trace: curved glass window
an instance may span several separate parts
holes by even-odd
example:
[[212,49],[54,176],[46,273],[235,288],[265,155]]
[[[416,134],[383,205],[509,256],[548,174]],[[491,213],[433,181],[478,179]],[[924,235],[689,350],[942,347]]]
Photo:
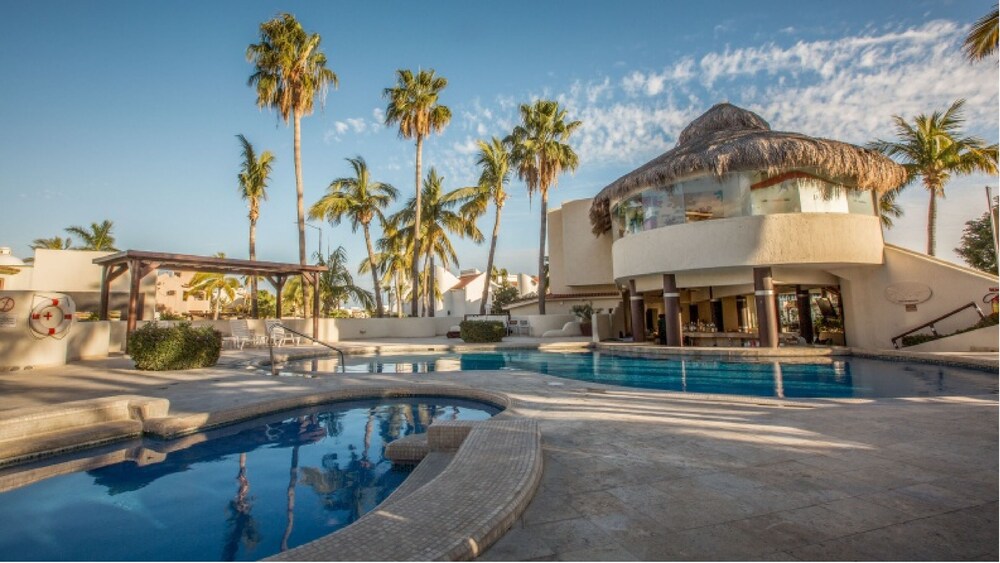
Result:
[[871,191],[851,189],[816,175],[814,171],[795,170],[772,175],[756,172],[742,172],[725,175],[720,179],[713,176],[705,176],[677,183],[667,187],[650,188],[619,202],[612,210],[617,237],[629,234],[679,224],[736,217],[788,213],[845,213],[874,215],[875,209]]

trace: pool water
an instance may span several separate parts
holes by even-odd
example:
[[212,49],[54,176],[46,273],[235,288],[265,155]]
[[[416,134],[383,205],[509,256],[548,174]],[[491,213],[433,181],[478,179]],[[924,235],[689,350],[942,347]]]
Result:
[[[132,451],[152,450],[145,464],[127,461],[51,478],[0,494],[0,560],[172,560],[257,560],[336,531],[370,511],[398,487],[409,474],[382,457],[385,444],[405,435],[423,432],[433,420],[483,420],[500,410],[490,405],[457,399],[412,398],[344,402],[273,416],[170,442],[146,440],[128,444]],[[48,466],[84,456],[79,454],[45,461]],[[2,471],[7,475],[39,467],[35,465]],[[98,451],[107,458],[110,446]]]
[[[787,398],[870,398],[998,394],[997,375],[975,370],[927,364],[889,361],[852,357],[841,359],[821,358],[814,363],[790,362],[764,362],[649,358],[601,352],[542,352],[531,349],[484,352],[362,356],[348,356],[346,370],[350,373],[420,373],[480,370],[527,370],[563,378],[623,386],[683,392]],[[288,362],[281,367],[282,373],[327,374],[340,372],[340,363],[335,357]]]

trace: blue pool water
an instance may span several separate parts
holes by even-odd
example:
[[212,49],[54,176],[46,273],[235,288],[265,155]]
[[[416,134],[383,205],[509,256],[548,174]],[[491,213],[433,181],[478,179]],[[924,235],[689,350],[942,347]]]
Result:
[[[649,358],[599,352],[578,352],[560,353],[529,350],[347,357],[347,372],[410,373],[515,369],[533,371],[564,378],[623,386],[685,392],[791,398],[869,398],[998,394],[997,375],[974,370],[926,364],[886,361],[852,357],[808,363],[774,362],[744,362],[703,359],[692,360]],[[290,361],[281,368],[284,373],[332,373],[341,370],[336,358]]]
[[[0,560],[206,560],[210,561],[257,560],[341,529],[375,507],[403,482],[409,472],[394,468],[383,456],[384,444],[407,434],[424,432],[433,419],[479,420],[488,418],[500,410],[487,404],[456,399],[415,398],[345,402],[267,417],[175,441],[138,441],[46,461],[46,468],[73,460],[90,460],[91,469],[47,479],[0,494]],[[144,463],[107,461],[121,456],[124,446],[133,453],[144,451]],[[39,467],[35,464],[0,472],[0,483],[7,483],[6,476]]]

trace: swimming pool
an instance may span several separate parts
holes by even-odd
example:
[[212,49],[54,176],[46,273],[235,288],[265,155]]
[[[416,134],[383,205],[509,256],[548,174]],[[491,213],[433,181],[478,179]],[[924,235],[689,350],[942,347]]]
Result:
[[[361,356],[347,356],[347,373],[419,373],[479,370],[527,370],[563,378],[623,386],[685,392],[788,398],[870,398],[998,394],[997,376],[975,370],[909,362],[898,362],[852,357],[819,360],[815,363],[787,362],[752,362],[651,358],[601,352],[542,352],[534,350],[502,350],[504,351]],[[333,357],[288,362],[281,367],[282,373],[318,374],[340,372],[339,362]]]
[[0,560],[257,560],[305,543],[346,526],[382,502],[409,474],[382,457],[385,444],[408,434],[423,432],[433,420],[483,420],[499,412],[498,407],[454,398],[409,398],[342,402],[262,418],[170,442],[143,440],[128,444],[128,454],[139,460],[101,463],[122,453],[122,445],[0,471],[0,483],[11,483],[27,471],[69,462],[95,462],[92,469],[54,477],[0,493]]

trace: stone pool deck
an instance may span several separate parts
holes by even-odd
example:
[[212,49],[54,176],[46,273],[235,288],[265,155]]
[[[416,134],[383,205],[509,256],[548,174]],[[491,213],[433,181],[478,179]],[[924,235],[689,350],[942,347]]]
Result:
[[217,368],[186,372],[136,373],[125,358],[81,363],[66,367],[0,375],[0,410],[127,393],[169,399],[171,415],[211,413],[289,397],[371,385],[443,385],[503,392],[517,403],[511,415],[537,421],[542,437],[544,471],[537,494],[510,530],[480,557],[486,560],[568,559],[573,560],[750,560],[998,559],[998,396],[838,401],[791,401],[690,395],[599,385],[520,371],[333,375],[319,378],[271,377],[243,366],[261,351],[227,352]]

